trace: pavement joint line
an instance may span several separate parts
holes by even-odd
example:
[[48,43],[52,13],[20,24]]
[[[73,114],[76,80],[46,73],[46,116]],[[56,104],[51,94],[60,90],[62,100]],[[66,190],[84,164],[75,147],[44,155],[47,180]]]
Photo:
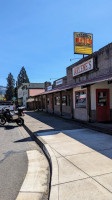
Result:
[[96,150],[94,150],[90,152],[79,153],[75,154],[67,155],[64,157],[74,156],[72,155],[76,155],[87,154],[92,153]]
[[[73,163],[65,157],[64,156],[60,154],[63,158],[64,158],[74,166],[78,169],[80,170],[88,176],[88,178],[91,178],[92,179],[99,184],[109,192],[112,193],[110,190],[97,181],[96,179],[85,172],[80,168],[78,167]],[[58,153],[55,149],[54,150]]]
[[63,185],[63,184],[75,182],[80,181],[87,179],[90,179],[92,177],[87,177],[85,178],[74,180],[61,183],[52,185],[52,186]]
[[108,172],[110,173],[105,173],[100,175],[92,176],[94,178],[98,176],[109,175],[107,174],[112,174],[112,172]]
[[[92,150],[94,151],[88,152],[80,153],[68,155],[65,156],[65,158],[70,156],[83,154],[90,153],[92,153],[96,150]],[[61,157],[62,155],[52,147],[49,145],[50,146],[52,150],[55,150]],[[63,155],[63,157],[64,157],[64,156]]]
[[38,192],[37,190],[37,192],[33,191],[20,191],[20,193],[33,193],[38,194],[36,193],[44,194],[42,192]]

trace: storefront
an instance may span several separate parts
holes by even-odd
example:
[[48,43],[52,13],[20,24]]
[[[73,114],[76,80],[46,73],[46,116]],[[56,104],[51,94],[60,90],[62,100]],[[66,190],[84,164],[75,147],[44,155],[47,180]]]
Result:
[[[112,121],[112,42],[98,51],[90,55],[83,58],[77,62],[67,67],[66,72],[66,76],[59,79],[53,82],[53,84],[46,82],[48,87],[46,87],[46,91],[42,94],[41,93],[42,109],[45,111],[58,115],[79,120],[87,121],[91,122],[98,121],[96,122]],[[49,87],[48,84],[49,83]]]

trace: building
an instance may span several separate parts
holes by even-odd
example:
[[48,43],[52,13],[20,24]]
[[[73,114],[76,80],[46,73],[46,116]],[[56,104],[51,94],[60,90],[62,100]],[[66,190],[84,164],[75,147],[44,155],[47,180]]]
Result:
[[34,96],[34,100],[40,102],[41,108],[45,111],[56,114],[62,116],[75,119],[93,122],[95,121],[99,122],[108,121],[112,120],[112,42],[92,54],[83,58],[77,62],[71,65],[66,68],[66,76],[54,81],[53,85],[49,84],[46,88],[45,92],[40,95]]
[[45,91],[44,87],[44,83],[22,83],[18,88],[18,105],[21,106],[25,106],[27,109],[28,103],[30,107],[30,105],[32,101],[29,100],[29,103],[27,102],[28,98],[31,99],[29,98],[35,95],[37,95]]

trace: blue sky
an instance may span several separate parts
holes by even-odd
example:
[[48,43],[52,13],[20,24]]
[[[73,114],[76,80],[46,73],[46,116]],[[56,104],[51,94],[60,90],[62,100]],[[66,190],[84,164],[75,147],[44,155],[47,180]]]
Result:
[[27,72],[30,82],[43,82],[52,80],[57,79],[66,75],[66,67],[77,61],[77,59],[70,62],[70,58],[81,58],[83,55],[74,55],[73,46],[73,32],[80,32],[93,33],[93,52],[97,50],[111,42],[112,42],[112,0],[96,0],[92,1],[86,0],[87,1],[82,0],[76,1],[78,0],[0,0],[0,70],[0,85],[7,85],[6,79],[9,73],[11,72],[16,80],[22,66],[24,66]]

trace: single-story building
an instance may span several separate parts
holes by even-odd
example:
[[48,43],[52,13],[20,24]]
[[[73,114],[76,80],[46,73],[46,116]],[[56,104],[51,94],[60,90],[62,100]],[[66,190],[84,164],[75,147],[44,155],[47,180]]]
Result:
[[77,62],[71,65],[66,68],[66,76],[59,79],[53,82],[52,86],[49,82],[49,85],[45,86],[45,92],[38,95],[34,96],[34,100],[40,102],[41,108],[45,111],[66,117],[87,121],[92,121],[90,122],[96,121],[100,122],[112,120],[112,42],[92,54],[87,56],[83,58]]

